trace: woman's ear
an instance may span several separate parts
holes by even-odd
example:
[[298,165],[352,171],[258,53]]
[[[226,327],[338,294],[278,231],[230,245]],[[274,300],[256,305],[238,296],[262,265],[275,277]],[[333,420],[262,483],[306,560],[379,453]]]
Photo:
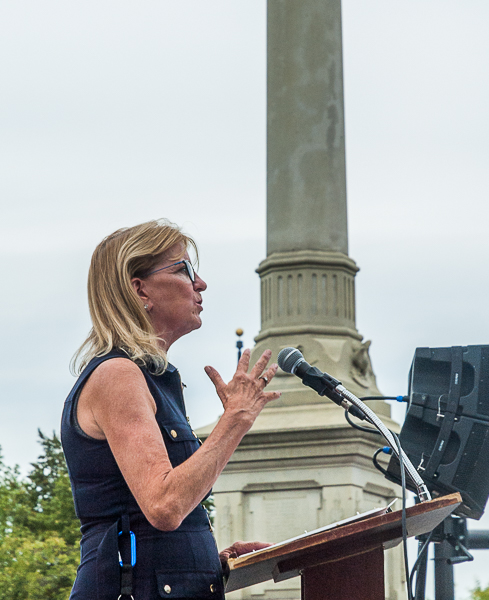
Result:
[[149,311],[150,301],[149,297],[147,293],[145,282],[139,278],[134,278],[131,280],[131,284],[138,297],[139,297],[144,304],[146,310]]

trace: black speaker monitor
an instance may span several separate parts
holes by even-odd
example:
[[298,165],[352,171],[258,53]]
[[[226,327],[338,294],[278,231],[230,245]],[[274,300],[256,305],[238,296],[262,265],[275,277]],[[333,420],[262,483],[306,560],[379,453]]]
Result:
[[[489,345],[445,348],[416,348],[409,376],[409,405],[400,436],[401,445],[434,497],[459,491],[464,501],[457,512],[471,518],[478,519],[482,516],[489,493]],[[400,483],[399,461],[392,456],[387,469],[388,479]]]

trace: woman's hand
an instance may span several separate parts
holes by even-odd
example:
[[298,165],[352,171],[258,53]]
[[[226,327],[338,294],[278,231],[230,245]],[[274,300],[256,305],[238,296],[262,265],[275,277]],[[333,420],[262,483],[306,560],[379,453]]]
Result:
[[250,350],[246,349],[243,353],[234,376],[229,383],[225,384],[220,375],[214,368],[209,366],[205,367],[205,371],[215,386],[218,395],[223,405],[225,413],[241,418],[251,426],[260,412],[267,403],[280,397],[281,392],[275,391],[265,392],[265,387],[273,378],[278,368],[278,364],[273,364],[265,371],[271,356],[271,350],[265,351],[248,374],[248,370],[250,359]]
[[241,541],[237,541],[231,546],[220,552],[219,555],[222,564],[226,564],[229,558],[236,558],[244,554],[248,553],[268,547],[272,544],[256,541],[245,542]]

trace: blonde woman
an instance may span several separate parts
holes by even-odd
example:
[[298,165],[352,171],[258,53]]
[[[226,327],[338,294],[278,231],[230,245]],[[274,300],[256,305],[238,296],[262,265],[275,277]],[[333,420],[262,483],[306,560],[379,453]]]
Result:
[[61,432],[77,514],[81,522],[81,561],[70,600],[97,600],[176,598],[204,598],[222,600],[224,593],[220,560],[267,545],[256,542],[238,542],[219,556],[202,503],[238,445],[266,403],[279,397],[281,393],[263,391],[278,369],[275,364],[267,368],[271,353],[267,351],[249,371],[250,352],[245,350],[233,379],[226,385],[214,367],[205,368],[223,405],[224,413],[206,441],[200,445],[186,418],[180,374],[167,360],[167,351],[179,338],[201,326],[202,296],[207,286],[191,265],[188,249],[196,249],[194,241],[168,221],[154,221],[120,230],[104,239],[93,254],[88,281],[88,296],[93,329],[75,357],[81,373],[65,404]]

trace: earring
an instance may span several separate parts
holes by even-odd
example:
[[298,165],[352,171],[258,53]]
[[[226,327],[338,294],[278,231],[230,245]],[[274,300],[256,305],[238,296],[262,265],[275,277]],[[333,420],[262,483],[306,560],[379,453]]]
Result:
[[144,307],[144,308],[147,312],[149,307],[148,305],[149,304],[145,304]]

